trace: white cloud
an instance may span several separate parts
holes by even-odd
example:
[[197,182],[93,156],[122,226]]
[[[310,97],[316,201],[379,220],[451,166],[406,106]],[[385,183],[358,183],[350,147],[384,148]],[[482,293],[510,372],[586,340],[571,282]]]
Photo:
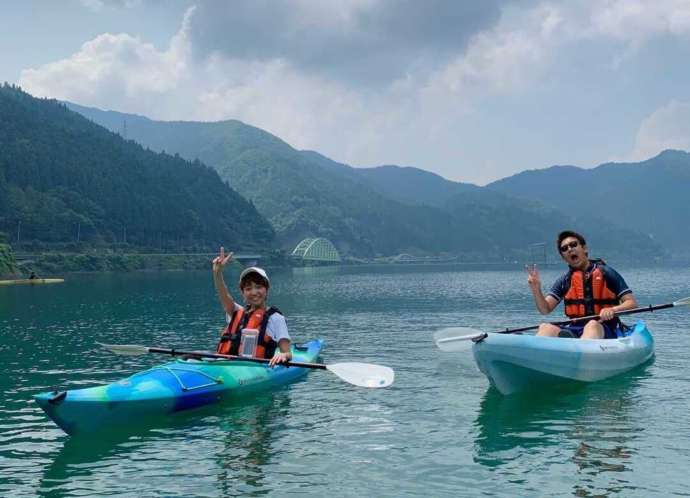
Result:
[[88,9],[97,12],[101,10],[104,6],[104,2],[101,0],[81,0],[81,4]]
[[[411,164],[438,172],[450,178],[482,183],[498,177],[504,160],[489,149],[479,163],[495,165],[490,169],[471,173],[454,170],[462,162],[463,144],[455,132],[459,122],[468,121],[473,112],[481,112],[483,100],[490,96],[518,97],[521,92],[533,91],[545,80],[565,49],[570,49],[585,39],[635,43],[660,34],[684,34],[690,31],[690,1],[662,0],[656,2],[585,0],[565,4],[544,3],[532,8],[505,8],[498,23],[470,38],[464,49],[448,59],[425,61],[423,72],[412,64],[404,76],[381,86],[352,85],[348,78],[338,79],[333,72],[308,71],[293,60],[277,55],[253,59],[224,50],[197,61],[190,31],[195,10],[189,9],[180,29],[164,50],[128,34],[103,34],[86,43],[71,57],[23,72],[19,83],[32,94],[71,100],[81,104],[144,114],[155,119],[217,120],[238,119],[272,132],[296,147],[317,150],[335,159],[355,165]],[[648,118],[640,129],[634,154],[645,157],[662,139],[660,123],[673,113],[671,104]],[[353,3],[338,1],[337,21],[345,31],[359,8],[368,8],[369,0]],[[325,27],[335,18],[306,0],[298,0],[309,7],[310,16],[300,22]],[[671,134],[675,137],[668,146],[683,146],[680,134]]]
[[664,34],[677,35],[690,35],[690,2],[686,0],[602,0],[592,9],[591,20],[592,31],[597,34],[635,43],[639,43],[649,38]]
[[690,150],[690,103],[671,101],[666,105],[656,110],[642,121],[636,137],[635,145],[628,160],[639,161],[653,156],[666,149],[673,149]]
[[480,33],[472,40],[466,52],[458,57],[442,70],[431,78],[428,87],[444,87],[444,93],[459,94],[469,90],[493,91],[502,93],[516,90],[533,81],[541,71],[556,41],[554,37],[562,20],[557,9],[549,7],[540,7],[529,13],[518,28],[505,22],[488,31]]
[[[411,164],[434,170],[448,177],[480,182],[489,180],[478,170],[473,178],[454,170],[443,170],[445,162],[453,168],[461,162],[455,129],[457,122],[473,112],[474,103],[489,94],[519,92],[538,78],[556,45],[564,22],[558,8],[541,6],[526,12],[515,11],[502,19],[497,26],[470,39],[467,50],[433,72],[413,71],[385,86],[371,89],[330,78],[324,74],[303,71],[289,60],[278,58],[257,60],[230,58],[218,52],[201,61],[194,60],[192,43],[188,31],[195,10],[190,9],[180,30],[165,50],[160,50],[135,36],[103,34],[84,44],[79,52],[66,59],[23,72],[20,83],[29,93],[74,101],[81,104],[144,114],[155,119],[185,119],[206,120],[238,119],[276,134],[297,148],[317,150],[337,160],[356,165],[372,165],[388,163]],[[347,18],[353,9],[342,8],[340,18]],[[308,22],[319,22],[318,9],[311,9],[315,17]]]
[[134,8],[140,6],[143,0],[80,0],[81,4],[88,9],[94,12],[99,12],[108,7],[115,7]]
[[151,94],[166,94],[174,91],[182,79],[189,76],[186,71],[189,58],[189,48],[186,39],[188,18],[194,12],[191,8],[186,15],[180,30],[172,39],[168,48],[161,51],[154,46],[128,34],[102,34],[83,44],[78,52],[66,59],[47,64],[41,67],[22,71],[19,85],[32,94],[79,102],[88,105],[103,105],[107,102],[109,107],[118,107],[124,110],[133,110],[131,103],[145,102]]

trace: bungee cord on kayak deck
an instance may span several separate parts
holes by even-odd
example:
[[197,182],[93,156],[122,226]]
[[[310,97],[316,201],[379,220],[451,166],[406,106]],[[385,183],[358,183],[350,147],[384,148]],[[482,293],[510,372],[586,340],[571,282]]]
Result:
[[[327,370],[333,373],[344,381],[359,387],[372,388],[382,388],[390,386],[394,381],[394,371],[389,367],[365,363],[352,362],[329,364],[325,364],[289,361],[282,364],[287,367],[292,367]],[[204,358],[268,364],[270,360],[259,358],[228,355],[195,351],[183,351],[150,347],[139,345],[114,345],[97,343],[106,349],[114,353],[123,355],[136,356],[150,353],[165,354],[173,356],[182,356],[196,358]]]

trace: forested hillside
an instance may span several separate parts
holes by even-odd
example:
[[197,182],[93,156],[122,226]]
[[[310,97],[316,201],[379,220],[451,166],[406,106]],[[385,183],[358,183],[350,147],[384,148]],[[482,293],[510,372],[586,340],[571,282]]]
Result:
[[412,167],[403,167],[392,165],[386,165],[373,168],[360,168],[356,170],[360,177],[364,178],[380,192],[389,197],[408,203],[412,202],[441,207],[447,204],[450,200],[458,195],[473,193],[478,194],[474,196],[475,201],[481,201],[483,188],[476,185],[449,181],[433,173]]
[[392,166],[365,169],[353,168],[312,151],[298,151],[269,133],[234,120],[210,123],[153,121],[143,117],[83,107],[70,104],[72,108],[99,123],[155,149],[178,153],[189,159],[197,158],[215,168],[232,187],[250,200],[271,223],[283,248],[290,249],[303,237],[328,237],[342,253],[358,256],[391,255],[402,253],[425,254],[459,254],[476,260],[499,259],[524,256],[530,244],[544,242],[551,244],[557,231],[567,227],[585,231],[602,252],[608,255],[616,253],[633,258],[661,254],[661,247],[646,235],[610,224],[603,226],[594,219],[573,211],[550,207],[532,199],[525,200],[477,186],[448,181],[437,175],[417,169]]
[[95,124],[57,101],[34,98],[13,86],[5,85],[0,88],[0,230],[10,235],[13,243],[56,244],[69,242],[99,246],[117,244],[165,249],[192,248],[214,248],[221,244],[237,247],[267,247],[275,237],[271,226],[252,205],[221,181],[215,170],[196,161],[191,162],[180,157],[151,151]]
[[154,149],[174,152],[188,158],[197,158],[214,167],[231,186],[252,201],[259,211],[270,220],[284,248],[291,249],[304,237],[324,236],[333,241],[342,253],[360,256],[389,255],[404,252],[430,252],[466,250],[488,244],[487,240],[467,239],[453,217],[436,209],[407,205],[380,195],[362,179],[351,173],[352,168],[336,163],[316,154],[297,151],[281,140],[261,130],[236,121],[209,123],[177,122],[159,122],[140,117],[69,105],[98,123],[124,134],[125,124],[128,136]]
[[17,269],[13,253],[11,247],[7,244],[3,243],[0,238],[0,278],[5,277],[14,276],[17,271]]
[[548,205],[563,209],[567,203],[569,212],[575,215],[599,219],[602,224],[611,224],[644,233],[676,252],[690,254],[690,225],[687,214],[690,210],[690,153],[668,149],[657,156],[639,163],[607,163],[592,169],[583,169],[571,166],[555,166],[547,169],[526,171],[490,184],[488,188],[508,194],[540,201]]

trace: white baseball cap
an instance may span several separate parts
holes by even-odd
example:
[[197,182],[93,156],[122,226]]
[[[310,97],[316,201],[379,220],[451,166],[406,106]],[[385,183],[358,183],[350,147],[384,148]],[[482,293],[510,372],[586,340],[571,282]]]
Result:
[[270,285],[270,281],[267,275],[266,271],[261,268],[257,267],[246,267],[241,273],[239,279],[239,284],[241,285],[243,279],[248,275],[252,273],[255,273],[262,277],[266,282],[268,288]]

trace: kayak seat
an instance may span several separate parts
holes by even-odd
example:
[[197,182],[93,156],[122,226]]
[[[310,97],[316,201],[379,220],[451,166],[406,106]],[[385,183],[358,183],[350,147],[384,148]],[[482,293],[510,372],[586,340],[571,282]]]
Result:
[[558,337],[563,338],[576,338],[576,337],[570,330],[564,329],[560,329],[558,336]]
[[54,390],[51,397],[47,400],[50,404],[55,405],[60,404],[66,398],[67,392],[65,391],[59,392],[58,390]]
[[619,337],[627,337],[631,335],[634,331],[634,327],[632,327],[622,322],[620,322],[617,331]]
[[310,346],[304,345],[294,345],[294,349],[298,351],[308,351],[309,347]]

